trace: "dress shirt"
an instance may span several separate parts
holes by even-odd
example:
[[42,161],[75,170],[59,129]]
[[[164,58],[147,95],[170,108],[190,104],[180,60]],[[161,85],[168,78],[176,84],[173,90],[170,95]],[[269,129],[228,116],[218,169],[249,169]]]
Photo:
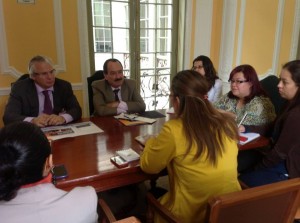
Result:
[[119,89],[118,93],[119,103],[118,107],[117,108],[117,112],[118,114],[122,113],[126,113],[128,109],[127,103],[123,101],[122,102],[121,91],[121,87],[119,88],[113,88],[112,86],[112,89],[113,91],[117,89]]
[[[55,88],[51,87],[47,89],[44,89],[37,84],[35,84],[38,96],[39,106],[39,115],[43,114],[44,107],[44,103],[45,97],[43,93],[44,90],[48,90],[49,97],[51,101],[52,107],[54,107],[53,100],[53,93],[54,89]],[[73,117],[70,115],[66,113],[65,114],[63,110],[60,114],[59,112],[59,116],[61,116],[65,119],[66,123],[73,121]],[[24,120],[24,121],[31,122],[34,117],[26,117]]]

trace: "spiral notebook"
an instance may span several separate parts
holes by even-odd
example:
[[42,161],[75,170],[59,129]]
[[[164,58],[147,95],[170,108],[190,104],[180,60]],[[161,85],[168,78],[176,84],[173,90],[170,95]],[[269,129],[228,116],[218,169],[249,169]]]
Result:
[[117,151],[116,154],[120,156],[125,160],[128,162],[134,161],[139,159],[140,157],[140,155],[132,149],[130,148],[126,149],[125,149]]

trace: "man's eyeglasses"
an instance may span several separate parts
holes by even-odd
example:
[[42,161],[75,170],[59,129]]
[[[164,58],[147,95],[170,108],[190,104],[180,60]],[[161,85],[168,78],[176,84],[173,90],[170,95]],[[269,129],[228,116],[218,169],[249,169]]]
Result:
[[57,72],[55,71],[57,70],[53,69],[47,72],[37,73],[33,73],[36,75],[44,76],[49,75],[47,74],[53,75]]
[[233,83],[240,84],[247,82],[249,81],[247,80],[229,80],[229,81],[232,85]]

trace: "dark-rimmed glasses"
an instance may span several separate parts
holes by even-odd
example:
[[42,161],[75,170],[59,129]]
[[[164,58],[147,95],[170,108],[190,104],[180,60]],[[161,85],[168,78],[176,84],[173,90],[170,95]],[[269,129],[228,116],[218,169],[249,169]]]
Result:
[[229,81],[232,85],[233,83],[240,84],[248,82],[248,80],[229,80]]

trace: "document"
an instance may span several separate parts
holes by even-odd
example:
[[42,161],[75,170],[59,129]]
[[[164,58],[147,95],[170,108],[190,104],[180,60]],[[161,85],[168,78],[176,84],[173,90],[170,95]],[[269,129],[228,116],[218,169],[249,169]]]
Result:
[[130,148],[126,149],[125,149],[117,151],[116,154],[123,158],[125,161],[129,162],[137,160],[140,158],[140,155],[132,149]]
[[92,122],[88,121],[90,122],[83,122],[66,125],[56,126],[46,127],[41,129],[49,140],[56,140],[69,137],[74,137],[82,135],[87,135],[89,134],[100,133],[104,131],[101,129]]
[[259,137],[260,137],[260,134],[256,133],[253,133],[249,132],[247,133],[239,133],[239,144],[242,145],[243,145],[250,142]]

